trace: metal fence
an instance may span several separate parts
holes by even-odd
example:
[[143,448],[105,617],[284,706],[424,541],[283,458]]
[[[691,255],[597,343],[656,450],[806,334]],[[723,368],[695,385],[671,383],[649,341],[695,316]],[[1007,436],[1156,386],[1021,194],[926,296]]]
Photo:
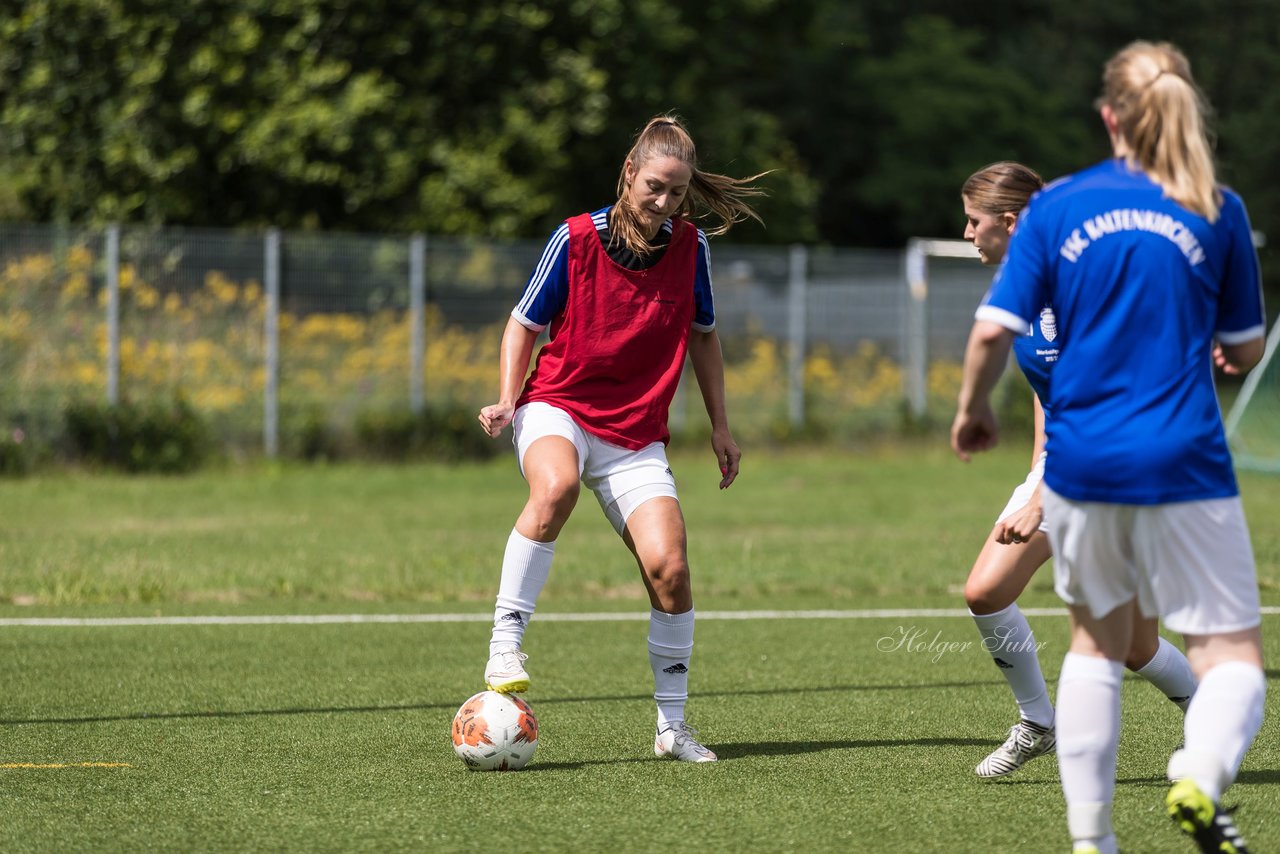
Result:
[[[542,250],[543,242],[272,231],[267,233],[134,227],[0,226],[0,429],[55,432],[67,401],[85,399],[112,402],[182,395],[208,419],[227,450],[276,455],[308,424],[348,430],[361,413],[441,406],[477,407],[491,401],[497,382],[497,352],[502,327]],[[972,312],[991,279],[966,245],[956,252],[954,242],[914,241],[907,251],[712,244],[718,331],[725,351],[731,422],[739,435],[893,429],[906,417],[950,416]],[[696,429],[705,420],[694,382],[684,382],[672,411],[674,429]]]

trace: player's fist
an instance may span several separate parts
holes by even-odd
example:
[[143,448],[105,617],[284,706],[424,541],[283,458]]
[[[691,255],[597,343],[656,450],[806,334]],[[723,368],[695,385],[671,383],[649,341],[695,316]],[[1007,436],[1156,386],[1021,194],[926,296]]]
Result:
[[514,409],[511,405],[499,403],[483,407],[478,416],[479,423],[490,437],[498,437],[512,418]]
[[993,413],[988,406],[974,413],[963,411],[958,412],[951,429],[951,441],[952,449],[961,460],[968,461],[972,453],[988,450],[996,445],[998,440],[998,425]]

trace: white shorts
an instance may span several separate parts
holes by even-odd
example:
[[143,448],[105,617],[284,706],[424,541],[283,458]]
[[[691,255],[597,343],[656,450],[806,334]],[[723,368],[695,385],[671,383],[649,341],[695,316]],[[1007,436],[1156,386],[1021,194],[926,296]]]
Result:
[[626,449],[605,441],[587,432],[565,411],[546,403],[536,401],[517,408],[512,421],[517,458],[523,476],[525,454],[534,441],[547,436],[559,436],[571,441],[577,450],[580,479],[595,495],[611,524],[621,535],[631,514],[644,502],[657,497],[678,498],[674,479],[662,442],[654,442],[639,450]]
[[1128,505],[1073,501],[1053,493],[1046,485],[1043,491],[1045,511],[1051,522],[1049,535],[1054,555],[1055,591],[1069,605],[1086,607],[1098,619],[1135,597],[1144,616],[1161,618],[1170,630],[1191,635],[1218,634],[1251,628],[1260,625],[1260,604],[1255,565],[1241,501],[1236,497],[1155,505]]
[[[1029,473],[1023,483],[1016,488],[1005,507],[996,520],[996,525],[1026,506],[1037,485],[1042,481],[1047,454],[1042,452],[1033,468]],[[1046,522],[1043,517],[1038,530],[1047,533],[1048,529]]]

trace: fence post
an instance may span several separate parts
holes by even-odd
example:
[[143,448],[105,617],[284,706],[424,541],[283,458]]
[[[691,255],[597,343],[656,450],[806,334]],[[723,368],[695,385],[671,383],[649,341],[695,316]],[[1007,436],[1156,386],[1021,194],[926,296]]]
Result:
[[905,348],[904,389],[911,415],[918,419],[923,417],[926,411],[927,331],[927,260],[924,244],[920,239],[913,238],[908,241],[905,257],[906,300],[904,344]]
[[805,420],[805,398],[804,375],[807,328],[807,249],[802,245],[794,245],[790,248],[788,285],[789,303],[788,399],[789,407],[789,423],[794,428],[802,427]]
[[266,234],[264,244],[264,280],[266,301],[264,325],[264,371],[265,375],[264,392],[264,422],[263,429],[264,453],[269,459],[278,455],[278,401],[279,345],[280,271],[280,233],[278,229],[270,229]]
[[120,311],[119,284],[120,260],[120,226],[116,224],[107,225],[105,233],[105,270],[107,297],[106,312],[107,346],[106,381],[106,395],[108,405],[115,406],[119,401],[120,343],[119,317]]
[[409,392],[411,413],[419,416],[425,409],[424,367],[425,357],[425,293],[426,237],[422,234],[413,234],[410,240],[409,290],[410,360]]

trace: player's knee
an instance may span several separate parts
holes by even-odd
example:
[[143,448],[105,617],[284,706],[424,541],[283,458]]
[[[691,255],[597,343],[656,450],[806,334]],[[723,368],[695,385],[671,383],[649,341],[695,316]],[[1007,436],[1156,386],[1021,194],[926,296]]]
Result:
[[673,595],[687,591],[690,586],[690,577],[688,565],[684,555],[673,549],[668,553],[646,563],[645,571],[653,588],[660,593]]
[[991,583],[987,578],[975,573],[969,577],[965,585],[964,592],[965,600],[971,612],[975,614],[990,614],[998,612],[1010,604],[1004,601],[1004,595],[998,585]]
[[576,505],[580,490],[580,483],[576,480],[550,478],[542,482],[535,488],[530,489],[529,508],[532,512],[535,522],[540,526],[551,526],[558,527],[564,523]]

